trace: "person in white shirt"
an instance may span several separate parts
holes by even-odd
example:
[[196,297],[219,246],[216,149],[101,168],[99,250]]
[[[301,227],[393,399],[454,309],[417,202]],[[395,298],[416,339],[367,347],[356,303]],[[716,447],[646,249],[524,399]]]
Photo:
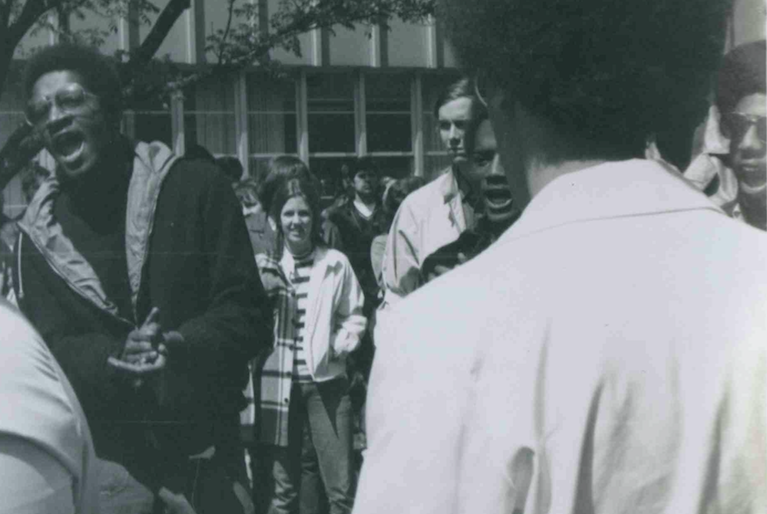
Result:
[[443,0],[441,12],[457,55],[478,77],[478,92],[486,100],[499,151],[521,217],[486,252],[406,297],[378,324],[381,337],[370,381],[367,417],[368,445],[355,503],[355,514],[411,513],[662,513],[767,512],[767,268],[767,239],[762,232],[733,220],[665,165],[642,158],[647,138],[664,128],[669,111],[705,97],[724,48],[728,2],[713,0],[595,0],[587,3],[568,0]]
[[89,429],[80,405],[66,377],[41,338],[16,309],[4,300],[0,301],[0,513],[49,514],[96,514],[98,510],[98,483],[96,479],[96,460]]
[[451,166],[442,171],[437,178],[403,201],[391,224],[383,262],[384,310],[422,286],[427,280],[422,271],[424,259],[436,250],[457,240],[461,234],[475,226],[476,216],[482,209],[481,186],[486,169],[472,165],[472,150],[473,134],[477,123],[487,116],[485,107],[477,99],[473,80],[464,78],[446,88],[434,105],[434,116],[438,121],[439,135],[452,160]]

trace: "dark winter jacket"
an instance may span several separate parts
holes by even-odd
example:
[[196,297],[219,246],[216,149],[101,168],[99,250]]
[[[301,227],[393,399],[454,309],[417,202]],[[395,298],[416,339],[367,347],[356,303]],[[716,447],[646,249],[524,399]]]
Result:
[[[54,205],[61,189],[54,176],[44,182],[26,212],[16,248],[18,264],[14,283],[20,308],[38,329],[70,380],[86,413],[99,457],[122,463],[140,480],[156,488],[185,458],[220,443],[224,434],[236,429],[239,411],[245,406],[242,391],[247,379],[247,361],[271,344],[271,322],[240,206],[229,185],[213,163],[176,158],[162,143],[137,143],[132,154],[133,163],[125,211],[125,248],[130,299],[127,310],[107,296],[86,254],[81,256],[55,218]],[[128,333],[142,323],[153,306],[159,308],[162,330],[176,330],[184,336],[183,343],[170,347],[166,372],[138,390],[107,364],[107,358],[120,356]]]
[[366,307],[367,312],[378,297],[378,284],[372,266],[370,254],[372,242],[376,236],[386,232],[386,219],[380,204],[369,219],[362,216],[354,205],[353,201],[349,200],[344,204],[330,210],[328,214],[329,219],[337,225],[344,245],[344,252],[347,256],[361,285],[367,300]]

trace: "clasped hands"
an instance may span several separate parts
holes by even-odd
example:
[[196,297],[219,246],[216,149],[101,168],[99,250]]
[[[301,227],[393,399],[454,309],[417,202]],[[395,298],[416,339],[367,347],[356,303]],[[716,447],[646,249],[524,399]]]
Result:
[[142,325],[128,334],[123,350],[119,358],[109,357],[108,364],[133,380],[133,385],[137,388],[141,386],[144,378],[148,378],[157,374],[163,370],[167,364],[168,352],[166,344],[170,342],[182,341],[183,338],[180,333],[174,331],[164,332],[158,320],[159,309],[155,307],[151,311]]

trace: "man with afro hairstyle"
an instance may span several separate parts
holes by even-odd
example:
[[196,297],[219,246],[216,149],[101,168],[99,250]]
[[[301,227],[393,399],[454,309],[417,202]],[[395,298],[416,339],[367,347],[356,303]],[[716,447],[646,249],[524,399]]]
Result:
[[730,218],[663,164],[642,158],[647,140],[664,128],[675,107],[704,99],[723,53],[729,2],[720,0],[443,0],[441,14],[459,60],[477,75],[479,95],[486,101],[503,166],[522,216],[488,250],[400,302],[382,328],[368,393],[368,443],[354,513],[580,513],[763,512],[767,510],[767,290],[767,237]]
[[721,130],[730,140],[730,149],[727,160],[738,180],[738,205],[735,209],[734,215],[743,219],[748,223],[762,230],[767,230],[767,130],[767,105],[765,68],[766,54],[765,39],[740,46],[728,53],[720,70],[717,85],[716,104],[721,114]]
[[29,318],[61,365],[81,403],[90,426],[98,459],[101,513],[152,513],[164,508],[194,509],[198,513],[243,512],[249,500],[243,481],[244,461],[237,461],[239,411],[246,405],[242,392],[247,380],[247,361],[271,343],[270,321],[240,207],[228,181],[213,161],[177,157],[165,144],[131,141],[120,133],[121,85],[111,62],[93,49],[66,44],[44,48],[28,61],[25,79],[27,123],[41,135],[56,164],[55,173],[42,182],[21,220],[13,283],[20,310]]

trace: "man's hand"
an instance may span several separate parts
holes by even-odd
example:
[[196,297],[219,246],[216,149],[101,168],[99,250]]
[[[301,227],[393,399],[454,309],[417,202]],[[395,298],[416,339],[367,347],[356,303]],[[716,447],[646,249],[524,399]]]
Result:
[[168,350],[164,343],[166,339],[157,320],[159,309],[153,308],[140,328],[133,330],[129,334],[124,348],[119,360],[111,356],[108,360],[109,365],[132,378],[134,387],[138,388],[142,385],[144,377],[153,375],[161,371],[166,366]]
[[458,266],[465,263],[469,260],[465,254],[459,251],[456,256],[456,261],[453,266],[442,264],[435,265],[426,278],[427,282],[429,282],[444,274]]
[[195,510],[183,494],[176,494],[163,487],[159,491],[159,496],[165,505],[165,513],[170,514],[195,514]]

